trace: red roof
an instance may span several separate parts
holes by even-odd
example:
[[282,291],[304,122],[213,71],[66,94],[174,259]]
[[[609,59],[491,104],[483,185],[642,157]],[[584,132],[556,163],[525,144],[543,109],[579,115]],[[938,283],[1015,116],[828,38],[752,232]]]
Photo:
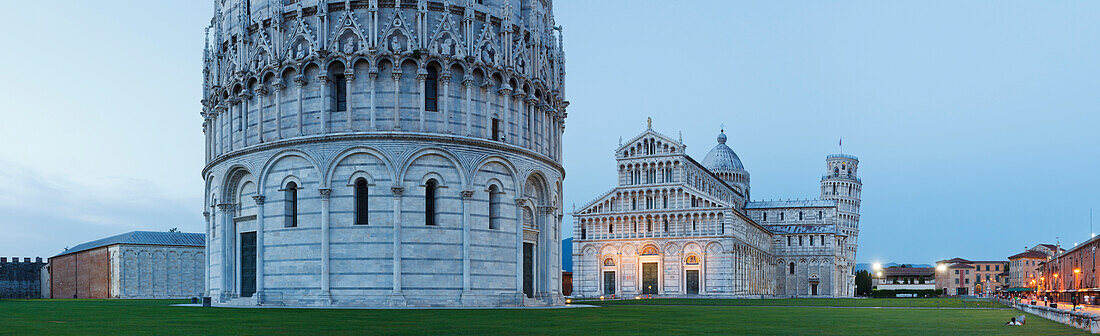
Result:
[[1049,256],[1047,254],[1037,251],[1025,251],[1027,252],[1020,253],[1009,257],[1008,259],[1010,260],[1027,258],[1032,259],[1045,259]]

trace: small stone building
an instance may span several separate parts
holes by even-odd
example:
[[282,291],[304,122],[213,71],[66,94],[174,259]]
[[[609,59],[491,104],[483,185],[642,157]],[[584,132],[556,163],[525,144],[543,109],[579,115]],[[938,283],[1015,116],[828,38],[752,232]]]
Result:
[[33,262],[30,257],[24,257],[21,262],[20,257],[14,257],[9,261],[7,257],[0,257],[0,299],[23,299],[40,298],[42,286],[40,280],[40,271],[45,264],[41,258],[35,258]]
[[50,291],[52,298],[185,298],[202,296],[206,262],[204,234],[192,233],[135,231],[81,244],[49,259]]

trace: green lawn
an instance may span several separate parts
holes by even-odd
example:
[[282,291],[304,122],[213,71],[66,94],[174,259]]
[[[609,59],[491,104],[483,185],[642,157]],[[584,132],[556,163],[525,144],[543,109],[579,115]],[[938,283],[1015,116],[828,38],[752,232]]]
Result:
[[575,301],[579,303],[594,304],[607,306],[614,305],[678,305],[701,306],[818,306],[841,307],[926,307],[949,308],[1006,308],[1006,306],[995,301],[977,299],[939,298],[903,299],[885,298],[857,299],[839,299],[815,298],[813,299],[649,299],[637,300]]
[[482,310],[347,310],[325,309],[250,309],[173,307],[167,305],[181,301],[146,300],[2,300],[0,304],[0,334],[64,335],[69,334],[147,334],[170,335],[239,334],[302,334],[319,335],[342,334],[567,334],[612,334],[633,335],[656,334],[891,334],[1038,334],[1047,335],[1080,334],[1085,332],[1030,315],[1027,326],[1010,327],[1002,325],[1012,316],[1021,313],[1011,310],[969,309],[899,309],[788,307],[756,307],[717,305],[708,306],[612,305],[597,308]]

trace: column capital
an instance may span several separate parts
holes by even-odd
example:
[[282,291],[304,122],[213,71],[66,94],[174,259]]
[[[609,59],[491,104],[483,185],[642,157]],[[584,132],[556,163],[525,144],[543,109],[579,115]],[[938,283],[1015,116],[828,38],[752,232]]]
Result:
[[347,83],[349,83],[354,80],[355,76],[355,73],[353,72],[346,72],[343,74]]
[[418,73],[416,77],[417,80],[420,81],[425,81],[427,77],[427,73]]
[[285,88],[285,85],[280,81],[278,81],[271,84],[271,86],[276,90],[281,90]]
[[223,203],[221,204],[217,204],[216,207],[220,210],[224,212],[227,212],[233,209],[234,204],[227,203]]
[[444,73],[440,75],[439,79],[443,84],[449,83],[452,78],[452,75],[448,72],[444,72]]
[[252,196],[253,199],[257,205],[263,205],[265,200],[265,196],[259,195],[255,195],[257,196]]
[[394,80],[398,80],[401,78],[402,74],[401,72],[391,72],[391,78]]
[[471,79],[465,79],[461,82],[464,87],[467,87],[472,86],[472,85],[474,81]]
[[329,200],[331,193],[332,189],[322,188],[318,190],[320,195],[323,201],[325,201]]
[[514,200],[516,201],[515,202],[516,206],[523,206],[526,202],[527,200],[522,198],[518,198]]
[[270,92],[264,87],[260,87],[254,90],[261,95],[267,96],[266,95]]
[[296,76],[294,80],[297,85],[297,86],[301,87],[306,85],[306,81],[304,77],[305,76]]
[[404,188],[399,186],[393,186],[395,187],[391,187],[391,192],[393,193],[394,197],[401,197],[403,194]]
[[239,96],[241,98],[239,99],[245,100],[249,99],[253,97],[253,93],[252,95],[251,91],[242,91]]
[[321,74],[317,76],[317,79],[322,82],[326,82],[324,83],[330,82],[330,79],[327,74]]
[[538,210],[540,214],[549,214],[553,213],[556,208],[552,206],[541,206],[543,207],[538,207]]
[[205,219],[209,220],[211,213],[208,211],[203,211],[203,213],[202,213],[205,218]]
[[474,190],[462,190],[461,193],[463,200],[471,200],[475,192]]

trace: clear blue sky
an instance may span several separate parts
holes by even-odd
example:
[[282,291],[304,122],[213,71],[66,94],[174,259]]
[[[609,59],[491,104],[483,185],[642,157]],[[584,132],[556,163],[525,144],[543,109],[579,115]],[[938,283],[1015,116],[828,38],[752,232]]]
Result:
[[[1089,207],[1100,208],[1099,112],[1100,72],[1100,2],[932,1],[557,1],[556,20],[565,28],[568,112],[565,148],[567,212],[614,186],[613,151],[620,137],[629,138],[644,130],[646,117],[653,117],[655,130],[674,136],[681,131],[690,154],[699,159],[713,146],[720,123],[752,177],[753,198],[816,198],[825,155],[837,152],[837,138],[844,137],[845,152],[859,156],[864,186],[859,261],[926,263],[943,258],[1001,259],[1037,243],[1053,243],[1058,236],[1068,246],[1089,236]],[[202,231],[201,202],[202,135],[200,122],[202,32],[212,13],[211,1],[13,1],[0,14],[0,45],[7,46],[0,56],[0,114],[0,191],[0,256],[49,256],[77,243],[134,229]]]

